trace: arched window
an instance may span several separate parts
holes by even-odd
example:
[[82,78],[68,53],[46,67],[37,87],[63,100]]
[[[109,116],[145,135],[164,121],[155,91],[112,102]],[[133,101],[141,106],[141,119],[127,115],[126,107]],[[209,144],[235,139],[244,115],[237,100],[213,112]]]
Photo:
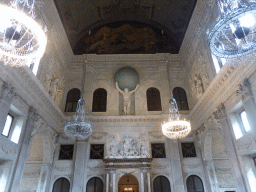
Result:
[[60,178],[56,180],[54,184],[52,192],[69,192],[70,190],[70,183],[68,179],[64,178]]
[[101,88],[97,89],[96,89],[93,94],[93,101],[92,112],[106,112],[107,96],[107,91],[105,89]]
[[94,177],[90,179],[87,183],[86,192],[103,192],[103,183],[101,179],[97,177]]
[[76,110],[77,105],[79,98],[80,100],[80,95],[81,93],[79,89],[75,88],[70,90],[69,91],[67,95],[67,98],[66,103],[65,112],[75,112]]
[[179,111],[180,110],[189,110],[187,99],[186,93],[184,89],[180,87],[175,87],[173,90],[173,96],[175,99],[177,103]]
[[147,95],[147,103],[148,111],[162,111],[161,103],[160,92],[158,89],[154,88],[149,88],[146,93]]
[[170,182],[169,182],[168,178],[167,178],[164,176],[159,176],[155,178],[153,184],[154,192],[171,192],[170,186]]
[[188,177],[186,183],[187,187],[187,191],[190,192],[204,192],[204,190],[203,186],[202,181],[199,177],[195,175],[192,175]]

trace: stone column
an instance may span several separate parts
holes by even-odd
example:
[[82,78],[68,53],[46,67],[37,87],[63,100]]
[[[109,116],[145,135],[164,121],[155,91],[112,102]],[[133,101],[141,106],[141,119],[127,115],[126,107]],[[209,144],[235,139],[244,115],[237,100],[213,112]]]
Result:
[[174,190],[174,192],[186,192],[183,177],[183,173],[182,168],[180,156],[178,145],[178,140],[168,140],[169,144],[170,151],[172,152],[170,156],[171,165],[171,169],[173,177],[173,181],[174,185],[173,184]]
[[203,168],[204,170],[207,183],[207,190],[210,192],[219,192],[218,182],[217,180],[214,164],[215,163],[211,160],[205,160],[207,161],[203,161]]
[[242,97],[241,98],[246,114],[251,130],[256,134],[256,117],[256,108],[254,99],[250,84],[248,79],[245,79],[243,83],[239,85],[239,87],[237,91],[237,95]]
[[106,185],[106,192],[108,191],[109,192],[114,192],[118,191],[115,189],[117,188],[116,185],[115,178],[116,180],[115,176],[116,178],[116,169],[111,168],[107,168],[109,169],[106,169],[108,173],[107,172],[108,176],[108,190]]
[[106,185],[106,192],[109,192],[109,173],[107,171],[106,178],[106,183],[105,181]]
[[140,187],[141,185],[140,190],[142,192],[146,191],[144,190],[145,186],[144,181],[144,174],[142,170],[141,171],[141,182]]
[[7,82],[2,82],[2,86],[0,88],[0,121],[0,132],[1,134],[4,127],[6,120],[7,115],[9,112],[12,98],[15,96],[14,89],[14,88],[10,86]]
[[140,169],[141,173],[141,191],[144,192],[151,192],[151,188],[150,184],[151,186],[150,179],[150,172],[149,174],[150,168],[148,167],[144,168],[142,168]]
[[37,127],[38,117],[38,116],[35,109],[32,107],[30,107],[29,110],[27,118],[25,127],[24,128],[23,137],[21,137],[21,145],[18,155],[17,160],[14,167],[14,171],[12,176],[10,185],[8,191],[11,192],[18,192],[19,190],[19,186],[22,178],[29,149],[29,145],[31,140],[31,135],[33,130],[36,125]]
[[47,192],[49,191],[50,183],[51,176],[52,170],[52,164],[42,164],[41,166],[40,177],[38,186],[37,191],[38,192]]
[[148,192],[151,192],[151,185],[150,172],[147,172],[147,178],[148,182],[147,180],[148,184]]
[[87,141],[78,141],[76,147],[75,168],[74,166],[74,170],[73,183],[72,191],[74,192],[83,191],[83,187],[84,175],[85,166],[87,150]]
[[245,180],[242,174],[241,167],[235,145],[235,143],[232,132],[230,131],[233,131],[230,120],[229,120],[227,112],[224,104],[221,104],[218,108],[216,112],[214,112],[216,119],[218,119],[222,129],[224,140],[231,164],[231,166],[233,170],[236,187],[238,192],[247,192]]

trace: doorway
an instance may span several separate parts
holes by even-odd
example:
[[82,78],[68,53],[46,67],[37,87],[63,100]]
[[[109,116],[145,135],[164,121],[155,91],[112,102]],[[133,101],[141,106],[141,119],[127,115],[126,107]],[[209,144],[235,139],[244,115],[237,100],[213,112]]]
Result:
[[139,185],[138,181],[135,176],[131,175],[132,174],[128,174],[123,176],[119,179],[118,186],[118,192],[139,192]]

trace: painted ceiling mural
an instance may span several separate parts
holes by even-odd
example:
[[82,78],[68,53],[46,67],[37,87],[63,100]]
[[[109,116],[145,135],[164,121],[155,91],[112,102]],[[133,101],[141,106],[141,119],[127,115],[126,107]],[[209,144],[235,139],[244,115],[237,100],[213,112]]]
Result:
[[[96,53],[100,54],[117,53],[146,53],[169,52],[173,54],[178,53],[191,17],[197,0],[109,0],[54,0],[61,19],[69,40],[71,46],[75,54]],[[89,37],[89,30],[91,33]],[[125,48],[125,42],[127,45]]]

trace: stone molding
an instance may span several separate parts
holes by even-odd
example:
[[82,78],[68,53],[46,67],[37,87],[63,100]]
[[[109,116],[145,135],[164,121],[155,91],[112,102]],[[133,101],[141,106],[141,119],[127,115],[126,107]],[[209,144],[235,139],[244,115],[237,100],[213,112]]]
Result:
[[182,58],[178,55],[180,54],[172,54],[158,53],[156,54],[126,54],[106,55],[98,55],[94,54],[82,55],[74,55],[70,62],[86,62],[84,61],[93,62],[97,61],[104,62],[112,62],[110,63],[116,62],[135,61],[148,61],[163,60],[173,61],[182,60]]
[[[205,119],[209,117],[216,109],[217,105],[224,101],[220,98],[225,94],[226,99],[227,98],[233,93],[232,91],[227,93],[224,92],[228,90],[226,89],[225,89],[226,83],[230,81],[231,77],[234,77],[238,71],[239,67],[231,65],[225,65],[221,70],[219,74],[215,77],[204,93],[191,111],[189,117],[190,115],[190,120],[191,120],[195,127],[199,127],[200,125],[204,123],[205,120],[202,119],[206,118]],[[233,81],[232,80],[232,84],[235,84],[239,82]],[[230,85],[230,89],[231,88],[235,87],[232,85]],[[241,68],[239,73],[240,75],[241,73]],[[224,90],[222,93],[220,90]],[[219,91],[221,93],[217,94]]]
[[50,126],[58,129],[58,128],[62,127],[62,123],[65,118],[63,114],[55,103],[38,80],[34,75],[29,68],[25,67],[16,69],[5,66],[0,65],[0,76],[6,77],[3,81],[10,83],[15,89],[16,94],[21,98],[26,101],[27,104],[36,108],[38,113],[43,120]]

